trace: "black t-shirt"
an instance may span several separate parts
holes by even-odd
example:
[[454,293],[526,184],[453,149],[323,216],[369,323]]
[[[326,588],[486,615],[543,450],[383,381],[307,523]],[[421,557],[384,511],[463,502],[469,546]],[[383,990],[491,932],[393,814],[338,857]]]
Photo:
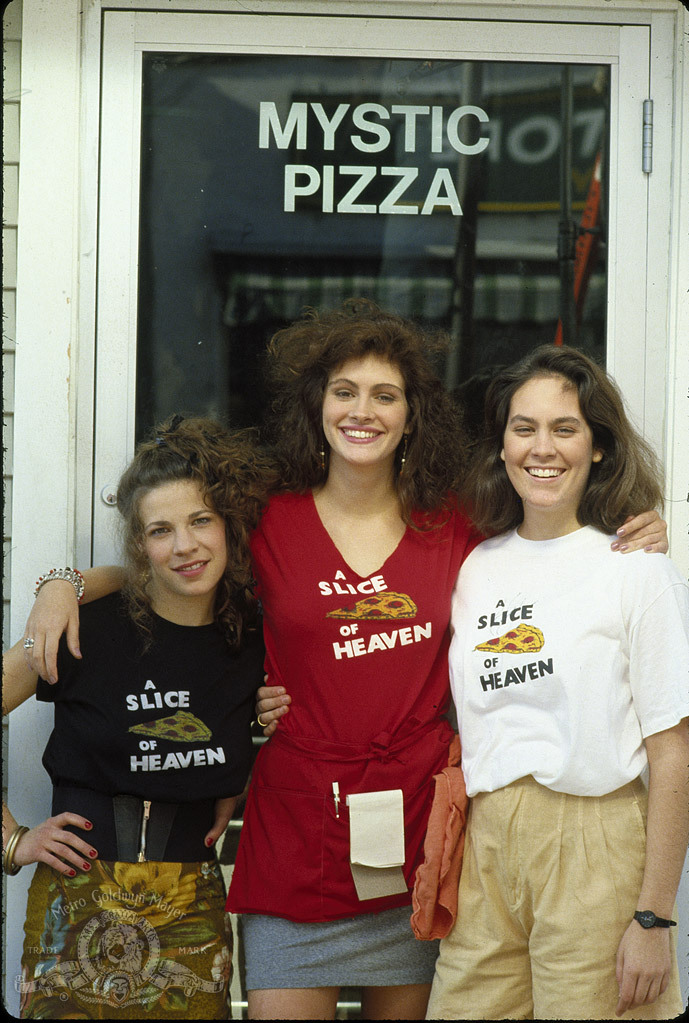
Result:
[[184,802],[237,795],[243,790],[250,769],[252,750],[250,731],[256,690],[262,682],[264,653],[261,630],[246,633],[241,649],[233,654],[216,625],[185,627],[153,615],[152,642],[145,650],[141,632],[129,617],[117,593],[82,607],[79,638],[83,660],[73,659],[63,638],[58,659],[59,682],[53,686],[39,680],[36,698],[55,704],[55,724],[42,760],[54,784],[80,785],[110,795],[125,793],[156,801]]

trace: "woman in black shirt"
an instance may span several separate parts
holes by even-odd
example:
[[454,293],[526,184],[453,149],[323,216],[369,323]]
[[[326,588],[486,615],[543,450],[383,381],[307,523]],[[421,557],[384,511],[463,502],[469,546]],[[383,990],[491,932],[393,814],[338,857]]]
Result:
[[4,712],[11,710],[32,695],[55,704],[55,724],[43,760],[53,783],[53,816],[33,829],[19,827],[3,806],[3,865],[9,874],[34,861],[38,864],[29,894],[21,983],[22,1018],[138,1018],[147,1012],[156,1018],[228,1018],[232,936],[225,918],[223,883],[213,846],[224,830],[249,774],[254,693],[262,678],[263,651],[251,587],[248,535],[259,519],[269,475],[268,466],[244,437],[232,436],[211,420],[174,418],[138,449],[118,488],[127,574],[126,588],[85,607],[80,634],[82,659],[74,659],[62,643],[58,686],[43,683],[25,664],[21,642],[5,655]]

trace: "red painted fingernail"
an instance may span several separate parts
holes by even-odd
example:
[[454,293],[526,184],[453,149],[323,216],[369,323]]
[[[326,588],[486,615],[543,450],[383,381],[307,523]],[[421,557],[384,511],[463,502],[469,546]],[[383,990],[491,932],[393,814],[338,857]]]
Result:
[[93,827],[92,823],[89,821],[85,821],[85,825],[84,823],[85,828],[90,829]]
[[213,839],[209,837],[205,841],[206,846],[210,847],[213,843]]
[[67,872],[68,874],[68,876],[72,877],[76,876],[76,871],[72,869],[71,869]]
[[84,862],[82,865],[83,869],[86,870],[90,870],[91,863]]
[[88,855],[90,856],[94,859],[97,855],[97,851],[93,849],[90,849]]

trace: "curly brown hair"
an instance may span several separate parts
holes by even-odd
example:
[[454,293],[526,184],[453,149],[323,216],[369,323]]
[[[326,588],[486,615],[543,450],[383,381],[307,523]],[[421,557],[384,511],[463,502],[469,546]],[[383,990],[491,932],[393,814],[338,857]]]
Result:
[[256,613],[248,536],[258,523],[269,490],[275,487],[275,475],[272,461],[258,450],[250,431],[230,432],[217,422],[207,418],[184,418],[175,415],[156,428],[151,439],[140,444],[132,461],[120,479],[117,494],[117,506],[121,516],[120,529],[127,576],[124,591],[131,617],[149,638],[152,619],[147,587],[151,566],[142,546],[143,526],[139,513],[141,498],[161,484],[187,479],[197,482],[209,506],[224,519],[228,552],[228,564],[216,592],[214,617],[232,650],[240,646],[243,628],[253,623]]
[[565,346],[543,345],[500,373],[488,388],[485,406],[485,434],[473,457],[466,481],[467,506],[475,525],[486,534],[498,534],[517,527],[523,519],[523,506],[507,475],[504,463],[500,456],[512,398],[518,389],[534,377],[562,377],[577,393],[581,411],[592,432],[593,448],[603,452],[602,460],[592,464],[587,486],[577,512],[579,522],[612,534],[626,517],[651,508],[663,509],[663,477],[659,461],[648,443],[638,434],[627,417],[622,396],[616,384],[606,372],[580,351]]
[[280,464],[284,489],[302,492],[324,484],[328,473],[327,454],[324,466],[321,454],[324,443],[322,408],[327,382],[335,369],[347,361],[373,354],[394,364],[403,376],[410,415],[404,471],[399,471],[402,444],[398,450],[395,484],[403,518],[408,524],[419,525],[425,516],[412,518],[413,513],[426,512],[430,523],[436,513],[450,506],[452,493],[458,491],[463,470],[465,447],[460,415],[432,367],[432,357],[448,348],[445,334],[426,332],[412,322],[378,308],[368,300],[350,299],[339,309],[325,313],[308,309],[301,319],[274,334],[267,351],[277,396],[274,402],[271,435]]

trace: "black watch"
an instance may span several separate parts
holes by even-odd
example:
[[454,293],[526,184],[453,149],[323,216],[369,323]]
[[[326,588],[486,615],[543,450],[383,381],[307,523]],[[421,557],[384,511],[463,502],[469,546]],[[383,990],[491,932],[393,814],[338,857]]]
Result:
[[638,911],[634,913],[634,918],[643,928],[648,929],[655,927],[669,928],[671,926],[676,926],[676,922],[656,916],[652,911]]

